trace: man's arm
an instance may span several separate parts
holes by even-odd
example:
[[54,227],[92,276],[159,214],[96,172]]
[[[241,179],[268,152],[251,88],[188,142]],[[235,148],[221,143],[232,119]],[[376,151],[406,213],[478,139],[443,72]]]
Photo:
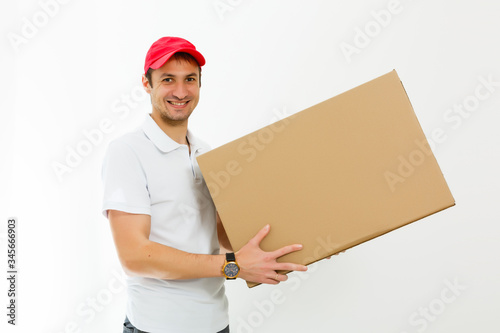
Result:
[[[216,255],[195,254],[186,252],[149,240],[151,220],[149,215],[139,214],[132,214],[109,209],[108,214],[115,244],[121,264],[128,275],[142,276],[163,279],[190,279],[210,277],[223,277],[221,270],[226,257],[222,254]],[[275,270],[294,271],[307,271],[307,266],[291,263],[276,263],[277,258],[291,252],[299,250],[303,247],[297,244],[284,247],[272,252],[263,252],[259,246],[261,241],[268,234],[270,227],[266,226],[253,238],[235,254],[241,270],[239,276],[245,280],[260,283],[276,284],[287,279],[286,275],[277,275]]]
[[114,210],[109,210],[108,215],[115,244],[119,258],[123,267],[127,274],[134,276],[140,276],[164,279],[188,279],[206,277],[214,277],[223,276],[220,268],[224,262],[224,255],[206,255],[189,253],[149,240],[151,221],[150,215],[140,214],[132,214]]

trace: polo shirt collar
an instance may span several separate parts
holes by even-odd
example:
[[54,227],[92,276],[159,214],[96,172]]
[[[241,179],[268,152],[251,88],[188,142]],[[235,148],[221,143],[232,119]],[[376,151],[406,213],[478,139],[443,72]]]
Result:
[[[183,146],[172,139],[159,127],[153,119],[150,114],[148,114],[143,124],[142,128],[145,134],[161,152],[167,153],[172,151],[182,146]],[[191,150],[194,152],[201,148],[199,140],[188,130],[187,133],[187,137],[190,144]]]
[[201,143],[192,133],[188,128],[187,133],[187,138],[189,142],[191,151],[194,152],[195,152],[201,149],[202,147]]

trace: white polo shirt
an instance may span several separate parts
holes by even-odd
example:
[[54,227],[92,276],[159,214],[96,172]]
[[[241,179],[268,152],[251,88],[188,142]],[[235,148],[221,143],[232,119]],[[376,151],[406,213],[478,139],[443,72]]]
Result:
[[[187,145],[178,144],[162,131],[152,118],[148,114],[142,128],[116,139],[109,144],[103,163],[102,176],[104,187],[103,213],[107,218],[107,210],[111,209],[136,214],[147,214],[151,216],[151,225],[150,240],[187,252],[203,254],[219,254],[219,246],[216,229],[216,214],[214,206],[196,160],[196,156],[209,150],[208,146],[188,132],[187,136],[191,149],[191,155]],[[225,328],[228,324],[228,305],[224,287],[224,278],[208,278],[184,280],[168,280],[140,277],[127,277],[128,291],[127,315],[131,323],[141,330],[153,333],[183,332],[204,333],[215,333]]]

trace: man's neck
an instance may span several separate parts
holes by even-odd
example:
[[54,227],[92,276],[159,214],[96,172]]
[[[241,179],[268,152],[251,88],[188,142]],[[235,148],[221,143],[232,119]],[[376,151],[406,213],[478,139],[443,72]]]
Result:
[[188,121],[186,120],[182,122],[176,123],[167,122],[157,114],[153,113],[151,115],[152,118],[164,133],[168,135],[171,139],[180,144],[189,145],[187,138],[187,129]]

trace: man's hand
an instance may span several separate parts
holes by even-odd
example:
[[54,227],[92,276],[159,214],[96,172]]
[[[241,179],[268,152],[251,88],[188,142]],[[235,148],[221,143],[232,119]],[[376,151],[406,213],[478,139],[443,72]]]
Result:
[[290,271],[306,271],[307,267],[303,265],[291,263],[278,263],[276,259],[286,254],[303,249],[302,245],[298,244],[290,245],[271,252],[265,252],[260,247],[261,242],[270,231],[270,226],[266,225],[244,246],[235,254],[240,270],[239,277],[247,281],[252,282],[271,284],[277,284],[288,279],[287,275],[277,274],[277,270]]

